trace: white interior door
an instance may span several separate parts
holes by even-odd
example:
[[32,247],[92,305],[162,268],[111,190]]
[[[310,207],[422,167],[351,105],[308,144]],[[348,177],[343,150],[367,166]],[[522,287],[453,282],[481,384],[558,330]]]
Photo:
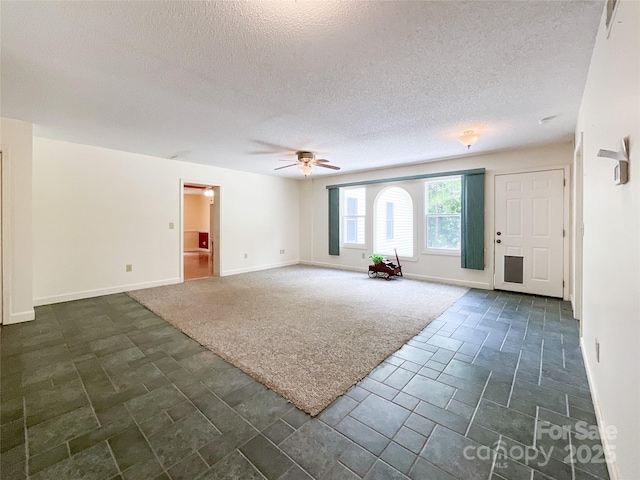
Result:
[[499,289],[555,297],[563,297],[563,270],[564,258],[563,223],[564,201],[564,170],[551,170],[546,171],[504,175],[496,175],[495,180],[495,221],[494,244],[495,259],[494,286]]

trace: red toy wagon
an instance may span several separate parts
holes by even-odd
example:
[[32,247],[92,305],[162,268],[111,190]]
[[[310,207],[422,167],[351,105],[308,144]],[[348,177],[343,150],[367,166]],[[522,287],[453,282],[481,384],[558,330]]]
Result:
[[402,277],[402,268],[400,264],[398,255],[396,249],[394,249],[395,254],[397,263],[395,264],[387,260],[383,260],[382,262],[368,266],[368,275],[370,278],[379,277],[386,278],[384,279],[388,280],[392,277],[397,276]]

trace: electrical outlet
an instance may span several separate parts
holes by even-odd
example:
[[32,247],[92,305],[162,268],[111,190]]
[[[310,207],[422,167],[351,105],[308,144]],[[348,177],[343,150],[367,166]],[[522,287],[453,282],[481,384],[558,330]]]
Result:
[[366,258],[365,257],[365,253],[362,253],[362,259]]
[[282,248],[280,251],[280,254],[284,254],[285,252],[284,248],[283,250]]
[[126,267],[126,272],[131,272],[132,270],[132,264],[127,264]]
[[169,225],[169,229],[174,229],[174,222],[170,222]]
[[600,363],[600,345],[598,340],[596,337],[595,342],[595,347],[596,359],[597,363]]
[[244,253],[244,258],[247,259],[248,258],[248,254],[246,253]]

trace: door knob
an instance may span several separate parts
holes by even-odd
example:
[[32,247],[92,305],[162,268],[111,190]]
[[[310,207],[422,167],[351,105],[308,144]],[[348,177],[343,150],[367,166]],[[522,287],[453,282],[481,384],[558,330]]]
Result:
[[498,237],[500,234],[501,236],[501,232],[497,232]]
[[497,242],[496,243],[500,244],[501,242],[501,240],[499,239],[495,241]]

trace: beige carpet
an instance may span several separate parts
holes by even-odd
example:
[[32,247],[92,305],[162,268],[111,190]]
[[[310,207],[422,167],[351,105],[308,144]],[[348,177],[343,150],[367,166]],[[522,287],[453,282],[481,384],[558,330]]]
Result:
[[316,415],[416,334],[466,292],[467,288],[403,279],[369,279],[366,274],[298,265],[226,277],[195,280],[176,285],[129,292],[132,297],[197,341],[310,414]]

